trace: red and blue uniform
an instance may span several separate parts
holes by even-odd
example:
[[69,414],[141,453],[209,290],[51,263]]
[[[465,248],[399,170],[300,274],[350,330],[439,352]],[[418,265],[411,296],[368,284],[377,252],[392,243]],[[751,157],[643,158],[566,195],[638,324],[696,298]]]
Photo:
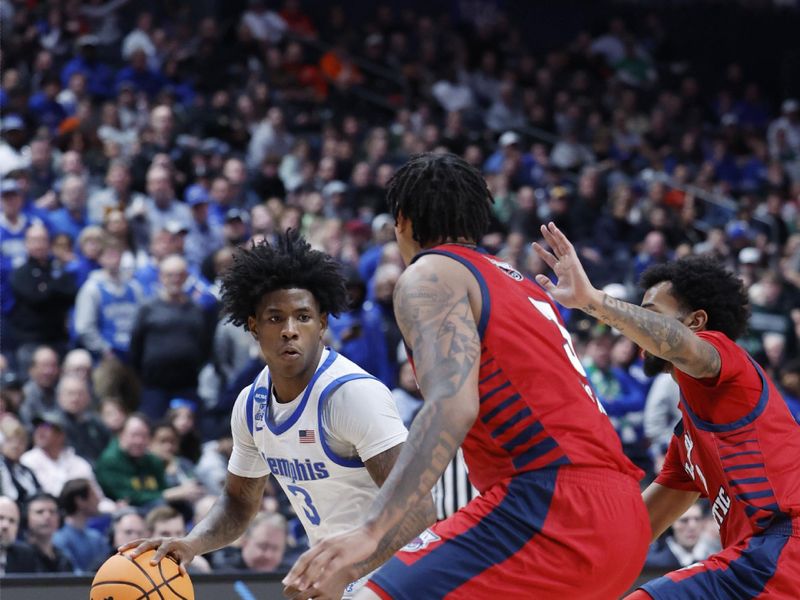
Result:
[[796,599],[800,597],[800,429],[774,385],[750,356],[721,332],[705,331],[697,334],[717,349],[721,359],[721,370],[716,378],[698,379],[676,370],[675,374],[681,391],[680,407],[683,417],[676,427],[662,470],[655,482],[670,488],[698,492],[709,500],[713,517],[719,526],[723,550],[710,558],[645,584],[642,588],[656,600],[716,598],[743,600],[758,598]]
[[471,482],[482,493],[449,518],[433,526],[399,552],[373,576],[368,586],[383,598],[399,600],[509,598],[606,599],[619,596],[632,584],[643,565],[650,537],[649,521],[637,484],[643,473],[624,456],[618,437],[595,397],[556,309],[540,287],[503,262],[476,249],[448,243],[423,253],[447,256],[467,268],[481,285],[482,310],[477,328],[482,341],[479,377],[480,412],[462,444]]

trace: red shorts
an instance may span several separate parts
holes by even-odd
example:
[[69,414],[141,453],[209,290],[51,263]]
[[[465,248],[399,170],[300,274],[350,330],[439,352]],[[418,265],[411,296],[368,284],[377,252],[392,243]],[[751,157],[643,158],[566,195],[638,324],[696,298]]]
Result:
[[760,598],[779,600],[797,600],[800,596],[800,518],[778,522],[759,535],[752,536],[704,560],[649,582],[641,587],[655,600],[698,600],[708,598],[746,600]]
[[400,551],[372,577],[367,586],[382,598],[395,600],[535,598],[539,600],[607,600],[618,597],[630,588],[643,566],[651,536],[649,520],[636,480],[614,471],[565,466],[555,469],[525,473],[498,483],[449,518],[434,525]]

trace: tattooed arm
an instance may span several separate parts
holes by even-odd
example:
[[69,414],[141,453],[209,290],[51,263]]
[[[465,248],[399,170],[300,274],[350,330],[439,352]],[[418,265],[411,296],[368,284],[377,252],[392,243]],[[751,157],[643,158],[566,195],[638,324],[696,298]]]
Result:
[[540,244],[533,244],[537,254],[551,267],[558,277],[558,284],[553,284],[545,275],[537,275],[536,280],[559,302],[565,306],[579,309],[616,328],[647,352],[673,364],[682,371],[695,378],[714,377],[719,374],[721,364],[719,355],[714,346],[699,337],[678,319],[611,297],[592,286],[578,258],[573,246],[560,230],[551,223],[548,227],[542,226],[542,234],[554,253],[547,252]]
[[425,401],[410,430],[408,438],[394,466],[374,502],[363,525],[350,532],[322,541],[299,559],[284,582],[295,597],[308,597],[301,594],[311,586],[325,590],[325,598],[336,588],[331,582],[335,579],[340,584],[392,553],[394,548],[409,541],[420,532],[422,519],[418,513],[430,497],[430,491],[449,463],[479,412],[478,379],[481,346],[475,315],[480,313],[480,291],[476,280],[464,267],[445,257],[428,255],[416,262],[403,273],[395,289],[394,304],[398,325],[413,354],[418,382]]
[[[414,508],[407,510],[401,527],[396,528],[396,533],[385,546],[384,551],[374,554],[371,558],[354,565],[354,573],[353,580],[369,573],[385,562],[398,550],[436,520],[436,513],[432,496],[429,492],[417,504]],[[373,480],[380,488],[384,484],[396,462],[404,444],[400,444],[366,461],[365,466]]]
[[135,540],[119,548],[120,552],[135,547],[130,556],[134,557],[150,549],[157,549],[151,563],[156,564],[167,554],[174,557],[179,563],[181,571],[185,573],[185,569],[195,556],[209,552],[230,544],[241,536],[258,510],[262,500],[267,477],[255,478],[240,477],[228,472],[223,493],[214,504],[207,515],[184,538],[155,538],[144,540]]

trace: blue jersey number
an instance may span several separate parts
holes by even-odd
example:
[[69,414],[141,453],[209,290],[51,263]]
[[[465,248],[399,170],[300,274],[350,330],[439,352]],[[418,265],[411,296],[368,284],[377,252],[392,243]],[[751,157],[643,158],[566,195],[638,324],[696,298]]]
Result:
[[288,485],[286,489],[296,496],[300,495],[304,498],[306,506],[303,510],[310,523],[315,526],[320,524],[321,520],[320,516],[317,510],[314,506],[310,494],[302,487],[292,485]]

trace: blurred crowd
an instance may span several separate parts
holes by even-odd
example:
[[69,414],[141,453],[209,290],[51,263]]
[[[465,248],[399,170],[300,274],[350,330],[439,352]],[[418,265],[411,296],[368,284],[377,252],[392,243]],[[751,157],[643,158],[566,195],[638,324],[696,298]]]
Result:
[[[392,311],[392,290],[403,268],[385,198],[386,184],[399,165],[416,152],[454,152],[482,171],[496,200],[485,247],[530,277],[548,269],[529,248],[542,222],[553,221],[573,240],[595,284],[619,298],[638,302],[637,278],[648,266],[692,253],[711,253],[742,275],[752,303],[749,332],[740,342],[774,377],[796,417],[800,419],[800,100],[766,91],[734,56],[708,81],[675,56],[674,41],[656,10],[633,23],[614,16],[546,51],[531,50],[526,31],[490,2],[460,2],[457,16],[377,4],[365,18],[351,19],[344,4],[305,5],[301,0],[193,3],[116,0],[0,0],[2,44],[0,171],[0,378],[0,572],[92,571],[121,543],[146,535],[180,535],[206,512],[221,488],[232,443],[227,419],[236,396],[264,366],[251,336],[219,319],[219,281],[237,246],[265,240],[290,227],[342,262],[351,296],[351,310],[330,320],[327,342],[392,388],[407,425],[422,405]],[[658,470],[677,415],[677,386],[668,375],[645,378],[634,344],[578,313],[562,312],[580,356],[628,454],[651,475]],[[192,570],[281,570],[305,548],[305,535],[277,487],[271,486],[262,511],[237,546],[195,560]],[[715,544],[698,505],[653,549],[652,564],[689,564]]]

